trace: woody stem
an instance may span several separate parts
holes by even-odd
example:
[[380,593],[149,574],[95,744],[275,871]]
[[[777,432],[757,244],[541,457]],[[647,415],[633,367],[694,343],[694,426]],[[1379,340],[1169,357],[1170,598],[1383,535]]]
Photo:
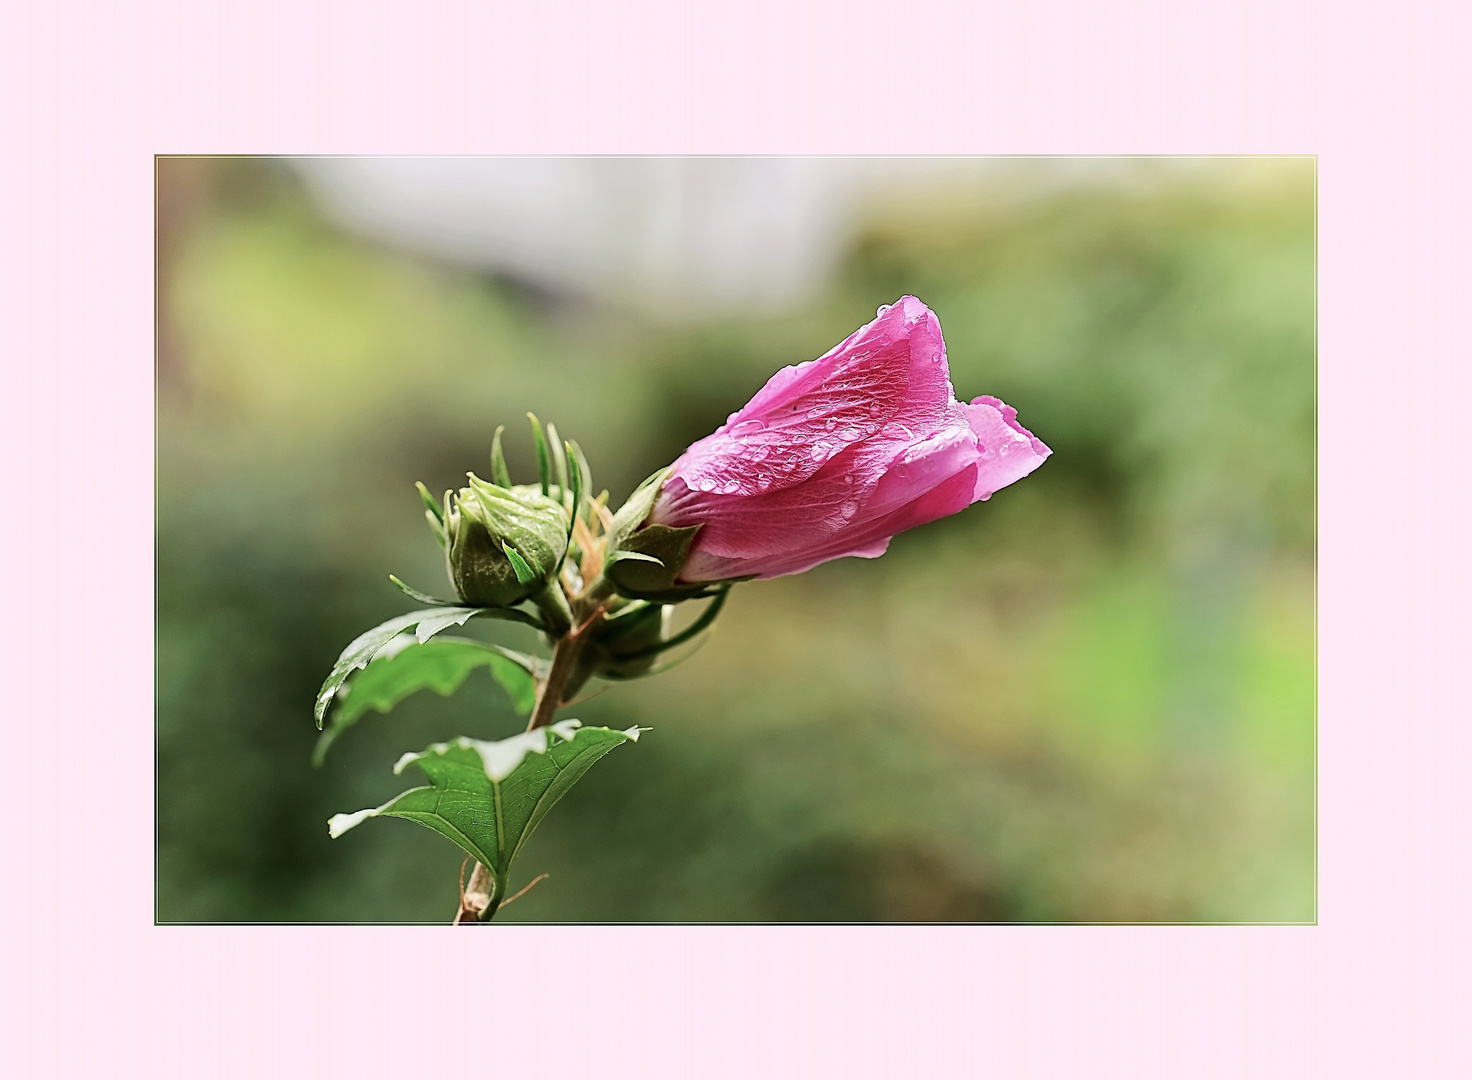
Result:
[[[564,688],[575,669],[589,631],[602,621],[604,608],[600,602],[588,615],[584,604],[578,604],[578,623],[557,639],[547,677],[538,683],[536,701],[526,730],[530,731],[550,724],[562,702]],[[490,871],[477,861],[468,886],[462,895],[462,905],[455,921],[460,926],[488,920],[501,902],[498,896],[493,904],[487,902],[496,886]],[[559,607],[545,596],[539,598],[539,606],[555,610]],[[566,602],[562,600],[560,609],[572,613]]]
[[489,870],[477,861],[469,882],[462,892],[461,907],[454,921],[454,925],[471,924],[488,919],[493,910],[490,906],[491,895],[495,888],[494,880]]
[[[601,611],[572,631],[557,639],[548,676],[538,684],[536,701],[526,730],[530,731],[550,724],[562,702],[563,690],[574,669],[585,640],[582,635],[594,621],[601,618]],[[499,896],[494,905],[489,902],[497,885],[489,870],[477,861],[468,886],[462,894],[461,907],[455,921],[456,925],[468,925],[489,920],[499,903]]]
[[554,649],[550,668],[546,679],[539,684],[536,701],[527,727],[528,731],[545,726],[553,721],[556,711],[563,703],[563,691],[576,666],[585,643],[588,631],[602,621],[602,608],[598,607],[592,614],[564,636],[558,639]]

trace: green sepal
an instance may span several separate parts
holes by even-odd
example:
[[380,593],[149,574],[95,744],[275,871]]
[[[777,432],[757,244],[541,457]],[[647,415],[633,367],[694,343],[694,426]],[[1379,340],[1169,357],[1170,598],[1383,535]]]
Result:
[[[585,456],[579,444],[575,440],[569,442],[569,451],[572,461],[576,463],[579,477],[578,482],[582,493],[589,493],[593,490],[591,469]],[[575,514],[579,511],[581,500],[575,501],[574,510]]]
[[511,489],[512,483],[502,447],[502,434],[505,429],[504,425],[499,425],[496,430],[493,439],[491,454],[491,460],[492,482],[504,488]]
[[694,537],[702,526],[696,525],[679,528],[653,523],[637,531],[623,540],[604,572],[623,596],[649,600],[674,602],[703,594],[707,587],[703,584],[682,584],[676,580],[686,564]]
[[586,466],[584,458],[576,443],[570,441],[563,444],[571,480],[571,492],[570,512],[568,529],[569,541],[581,507],[582,495],[586,487],[585,470]]
[[501,546],[515,573],[517,580],[520,584],[528,584],[537,580],[540,575],[521,556],[517,551],[503,540]]
[[623,547],[627,538],[639,528],[649,516],[663,484],[672,469],[672,464],[654,473],[638,486],[623,505],[614,515],[608,534],[605,551],[610,556]]
[[443,526],[443,518],[440,504],[430,493],[423,483],[416,481],[415,486],[428,511],[439,524]]
[[660,566],[664,565],[662,559],[626,548],[616,552],[607,559],[608,563],[624,560],[633,560],[651,563]]
[[549,421],[546,427],[546,434],[552,466],[552,474],[558,486],[557,500],[565,503],[569,486],[568,481],[568,463],[563,444],[553,423]]
[[541,494],[545,497],[550,497],[551,466],[547,443],[541,423],[535,415],[530,412],[526,414],[531,424],[536,451],[539,479]]
[[426,519],[439,545],[443,550],[447,545],[447,539],[442,512],[440,505],[421,482],[416,482],[415,486],[426,508],[425,513]]
[[406,791],[380,807],[334,816],[329,820],[329,835],[336,839],[368,817],[404,817],[444,836],[491,871],[494,883],[491,903],[483,918],[489,918],[504,899],[511,866],[525,842],[553,805],[601,758],[617,745],[638,739],[642,729],[582,728],[578,720],[567,720],[492,743],[462,737],[450,743],[434,744],[421,753],[404,755],[394,768],[396,775],[411,763],[421,768],[431,785]]

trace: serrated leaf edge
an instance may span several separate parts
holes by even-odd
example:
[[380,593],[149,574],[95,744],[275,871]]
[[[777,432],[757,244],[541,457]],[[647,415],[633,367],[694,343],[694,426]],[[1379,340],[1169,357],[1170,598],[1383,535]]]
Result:
[[[494,660],[504,660],[525,673],[534,681],[538,676],[536,658],[498,645],[469,638],[438,635],[434,641],[474,647],[484,653],[474,666],[464,671],[467,677],[475,666],[485,666],[498,685],[506,692],[515,713],[526,716],[532,708],[532,698],[529,692],[524,703],[498,670]],[[337,705],[331,724],[324,724],[311,756],[313,768],[321,768],[328,751],[338,738],[362,719],[362,713],[344,721],[344,710],[352,708],[348,703],[359,676],[353,672],[338,689],[333,700]],[[379,649],[361,670],[366,671],[374,664],[391,660],[407,649],[420,644],[413,633],[401,632]],[[376,705],[371,709],[385,716],[395,705],[386,709]]]
[[566,719],[559,722],[496,741],[484,741],[461,736],[450,742],[434,744],[422,751],[405,753],[394,766],[394,775],[400,775],[406,766],[433,754],[441,756],[453,748],[474,750],[481,758],[486,774],[497,785],[512,774],[528,753],[545,754],[551,744],[549,735],[555,735],[566,741],[573,741],[582,722],[576,719]]
[[[620,731],[603,727],[583,727],[581,721],[571,718],[495,742],[478,740],[462,736],[450,742],[433,744],[424,751],[404,754],[394,766],[394,774],[399,775],[406,766],[432,754],[441,755],[454,748],[475,750],[481,758],[488,777],[496,788],[513,773],[529,753],[545,753],[552,744],[550,734],[572,743],[580,732],[611,731],[637,743],[640,733],[651,729],[636,726]],[[432,784],[404,791],[381,806],[350,813],[335,814],[328,821],[330,838],[336,839],[363,821],[390,811],[396,803],[410,794],[432,789]],[[467,837],[466,843],[478,850],[479,846]],[[507,768],[505,764],[514,755],[514,762]]]
[[[343,650],[317,695],[314,708],[314,716],[318,730],[322,728],[326,712],[338,691],[351,673],[366,666],[379,651],[398,635],[413,628],[418,641],[422,643],[452,625],[461,625],[485,609],[466,607],[461,608],[440,608],[408,613],[386,621],[358,636]],[[378,635],[385,635],[373,648],[368,648]],[[353,654],[360,650],[367,650],[354,661]]]

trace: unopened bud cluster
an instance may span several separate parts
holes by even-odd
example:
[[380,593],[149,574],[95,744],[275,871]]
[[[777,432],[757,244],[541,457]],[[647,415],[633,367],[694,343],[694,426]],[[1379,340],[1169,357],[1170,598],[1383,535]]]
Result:
[[502,451],[500,428],[494,436],[489,481],[469,472],[466,486],[435,499],[423,485],[418,485],[429,524],[444,551],[448,578],[463,605],[508,609],[531,602],[551,636],[558,637],[577,628],[584,634],[566,690],[569,695],[594,676],[627,680],[654,672],[660,652],[692,638],[712,622],[716,606],[692,628],[672,633],[673,602],[722,594],[724,589],[676,583],[699,527],[673,528],[645,523],[668,469],[650,477],[615,515],[606,508],[607,492],[593,498],[589,489],[590,468],[576,443],[559,441],[555,427],[530,416],[540,472],[537,485],[512,484]]

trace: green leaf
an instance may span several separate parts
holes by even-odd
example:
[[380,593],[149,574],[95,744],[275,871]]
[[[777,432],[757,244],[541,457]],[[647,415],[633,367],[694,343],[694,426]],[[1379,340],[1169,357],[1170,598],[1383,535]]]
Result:
[[314,711],[317,727],[322,729],[325,712],[352,671],[366,666],[381,649],[401,633],[414,629],[418,641],[424,642],[451,625],[463,625],[468,619],[487,610],[473,607],[444,607],[412,612],[387,621],[355,638],[340,656],[318,694]]
[[421,753],[404,755],[394,768],[397,775],[409,764],[416,764],[430,781],[430,786],[410,789],[380,807],[335,816],[329,820],[329,834],[335,839],[369,817],[399,817],[414,821],[446,837],[490,870],[495,884],[487,919],[504,899],[511,866],[525,842],[550,809],[592,765],[617,745],[637,739],[642,729],[582,728],[577,720],[567,720],[492,743],[462,737],[450,743],[435,744]]
[[412,635],[401,634],[384,646],[360,674],[352,678],[337,694],[339,705],[313,751],[312,763],[319,768],[334,741],[371,709],[386,714],[402,700],[424,688],[446,697],[458,690],[473,670],[485,666],[508,694],[517,713],[529,715],[535,701],[535,662],[532,658],[497,646],[469,639],[440,637],[421,644]]

